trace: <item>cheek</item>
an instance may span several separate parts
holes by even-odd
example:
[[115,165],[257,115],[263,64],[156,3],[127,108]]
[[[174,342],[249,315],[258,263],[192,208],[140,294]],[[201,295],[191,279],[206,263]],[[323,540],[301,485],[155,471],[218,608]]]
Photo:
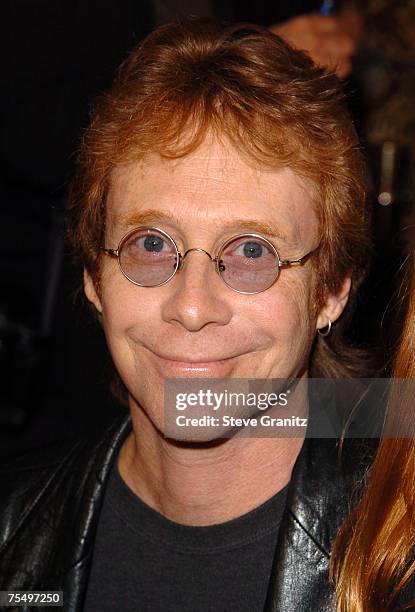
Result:
[[124,355],[128,349],[128,333],[133,327],[144,328],[154,319],[157,306],[146,289],[134,285],[127,281],[116,271],[107,273],[103,280],[101,300],[102,308],[102,321],[108,345],[115,361],[120,354]]
[[[154,325],[158,324],[157,305],[146,290],[131,284],[126,284],[117,280],[112,283],[107,283],[102,294],[102,319],[108,347],[115,366],[130,396],[136,399],[139,404],[162,405],[162,396],[163,388],[162,384],[155,385],[150,370],[146,368],[136,342],[143,330],[154,329]],[[150,396],[150,402],[144,401]]]
[[311,327],[312,330],[313,322],[315,317],[309,279],[306,278],[287,278],[279,279],[279,283],[269,295],[266,301],[262,303],[258,310],[260,319],[267,329],[269,333],[277,339],[294,342],[298,339],[307,335]]
[[266,339],[265,350],[261,352],[261,364],[258,373],[258,377],[285,378],[298,375],[299,371],[307,364],[315,335],[315,309],[313,308],[312,289],[308,275],[288,279],[286,274],[286,278],[280,278],[279,283],[269,295],[264,294],[267,299],[259,304],[250,313],[250,324],[256,327]]

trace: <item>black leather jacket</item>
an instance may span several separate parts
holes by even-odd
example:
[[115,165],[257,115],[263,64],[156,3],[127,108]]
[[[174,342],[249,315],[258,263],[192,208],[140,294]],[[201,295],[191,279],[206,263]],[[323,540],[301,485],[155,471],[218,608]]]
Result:
[[[107,477],[121,445],[131,428],[129,418],[122,417],[94,438],[28,454],[0,470],[0,590],[64,590],[64,611],[82,611],[91,562],[95,535]],[[336,439],[306,439],[297,461],[289,488],[287,503],[280,530],[277,549],[265,610],[284,612],[320,612],[333,610],[333,591],[327,579],[330,546],[346,513],[352,490],[368,466],[373,452],[373,444],[359,440],[347,440],[340,459]]]

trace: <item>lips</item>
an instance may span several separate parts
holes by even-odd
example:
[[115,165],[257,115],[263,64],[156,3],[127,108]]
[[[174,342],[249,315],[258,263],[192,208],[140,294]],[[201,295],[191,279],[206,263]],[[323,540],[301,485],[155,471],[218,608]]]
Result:
[[148,355],[173,364],[173,362],[190,365],[210,364],[218,362],[229,362],[238,358],[253,354],[260,353],[269,347],[269,339],[262,334],[254,334],[245,330],[237,333],[217,334],[215,337],[201,334],[186,334],[164,333],[163,335],[153,334],[149,330],[141,329],[137,330],[135,326],[128,330],[129,341],[133,351],[139,350]]
[[238,355],[233,356],[229,356],[219,357],[217,355],[214,357],[205,356],[197,358],[196,359],[193,355],[191,359],[189,359],[189,356],[173,356],[160,354],[155,352],[156,351],[151,351],[155,356],[159,358],[167,361],[174,362],[182,364],[184,363],[197,365],[213,363],[225,361],[236,358]]
[[222,378],[230,376],[235,364],[236,358],[240,355],[221,358],[216,357],[212,359],[212,356],[200,356],[196,357],[192,356],[190,361],[189,356],[177,355],[161,355],[153,351],[148,350],[151,360],[162,376],[166,377],[173,376],[209,376],[213,378]]

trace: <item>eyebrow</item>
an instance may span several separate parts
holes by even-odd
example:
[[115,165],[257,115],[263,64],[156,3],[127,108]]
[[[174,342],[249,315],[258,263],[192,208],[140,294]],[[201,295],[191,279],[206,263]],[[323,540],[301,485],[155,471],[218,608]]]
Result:
[[[161,211],[154,209],[146,209],[148,210],[139,211],[123,215],[115,216],[115,223],[126,228],[143,225],[150,225],[154,223],[173,223],[180,227],[180,220],[172,214],[167,214]],[[233,228],[246,230],[249,233],[256,233],[271,237],[275,237],[283,241],[288,241],[286,236],[276,227],[264,221],[244,219],[234,219],[227,221],[220,222],[220,227],[225,230],[229,230]]]

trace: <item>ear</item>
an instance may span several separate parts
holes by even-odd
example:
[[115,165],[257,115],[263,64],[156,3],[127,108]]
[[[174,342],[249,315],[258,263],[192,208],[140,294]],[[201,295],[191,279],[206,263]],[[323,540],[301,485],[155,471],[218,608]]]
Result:
[[351,277],[347,275],[344,279],[337,293],[335,294],[329,294],[317,317],[317,330],[325,327],[329,324],[329,320],[333,323],[340,317],[347,303],[351,288]]
[[102,315],[102,307],[100,299],[97,292],[96,287],[92,278],[89,272],[84,268],[83,279],[84,277],[84,291],[87,298],[95,307],[98,312]]

